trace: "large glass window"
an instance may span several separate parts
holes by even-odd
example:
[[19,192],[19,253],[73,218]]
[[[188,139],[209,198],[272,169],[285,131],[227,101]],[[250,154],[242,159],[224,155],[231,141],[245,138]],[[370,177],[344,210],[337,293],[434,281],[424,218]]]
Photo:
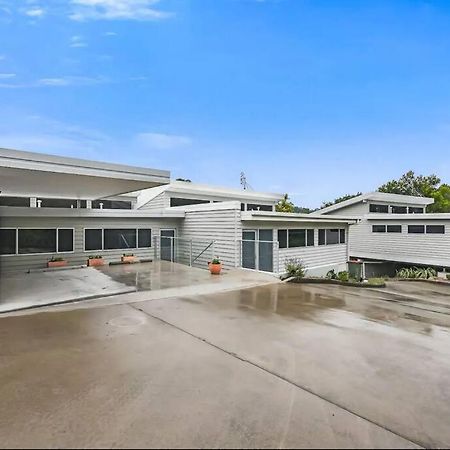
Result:
[[409,213],[412,214],[420,214],[424,213],[424,208],[418,207],[409,207]]
[[287,248],[287,230],[278,230],[278,237],[279,247],[280,249]]
[[313,246],[315,245],[314,230],[315,229],[308,229],[307,232],[307,246]]
[[172,197],[171,199],[170,197],[170,206],[172,207],[183,206],[201,204],[206,204],[211,202],[208,200],[193,199]]
[[112,200],[100,199],[101,200],[96,200],[92,201],[92,208],[95,209],[103,208],[104,209],[132,209],[132,205],[131,201]]
[[385,233],[386,231],[386,225],[373,225],[372,228],[372,232],[375,233]]
[[370,204],[369,209],[370,212],[373,213],[388,213],[389,211],[389,207],[388,205],[376,204]]
[[288,242],[289,248],[302,247],[306,246],[306,230],[304,229],[290,229],[289,231],[288,229],[289,236],[289,240]]
[[267,205],[251,204],[247,204],[247,211],[273,211],[273,206],[271,205]]
[[445,226],[443,225],[427,225],[426,228],[426,233],[429,234],[445,234]]
[[18,253],[21,254],[46,253],[56,253],[56,229],[18,229]]
[[402,226],[400,225],[387,225],[387,232],[390,233],[402,233]]
[[139,229],[138,232],[138,247],[141,248],[148,248],[152,246],[152,234],[151,229]]
[[16,229],[0,229],[0,255],[7,255],[16,253]]
[[425,226],[423,225],[409,225],[408,228],[408,233],[411,234],[424,234],[425,232]]
[[392,206],[391,209],[393,214],[406,214],[408,212],[408,208],[405,206]]
[[58,252],[71,252],[74,250],[73,245],[73,229],[58,229]]
[[104,229],[104,250],[115,249],[121,249],[136,248],[136,229]]
[[321,245],[325,245],[326,243],[326,238],[325,229],[319,229],[318,232],[318,244]]
[[25,207],[29,207],[30,205],[30,198],[28,197],[23,197],[1,196],[0,194],[0,206],[4,206]]
[[345,244],[346,240],[346,229],[319,229],[319,245],[326,245]]
[[75,199],[60,199],[42,198],[41,201],[41,207],[62,208],[77,208],[77,200]]
[[102,230],[100,229],[85,229],[85,249],[86,251],[93,250],[102,250],[103,246],[102,245]]
[[327,245],[339,244],[339,230],[337,229],[327,229],[326,232],[326,241]]

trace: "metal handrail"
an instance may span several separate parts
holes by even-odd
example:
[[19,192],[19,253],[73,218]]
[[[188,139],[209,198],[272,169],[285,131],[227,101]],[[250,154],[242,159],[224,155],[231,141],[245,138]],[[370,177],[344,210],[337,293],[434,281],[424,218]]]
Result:
[[198,255],[197,256],[197,257],[192,260],[191,264],[193,263],[204,253],[213,245],[214,245],[214,241],[213,241]]

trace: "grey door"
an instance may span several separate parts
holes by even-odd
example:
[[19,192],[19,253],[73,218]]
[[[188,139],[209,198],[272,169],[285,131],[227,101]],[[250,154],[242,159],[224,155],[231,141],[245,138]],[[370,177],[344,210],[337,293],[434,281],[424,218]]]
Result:
[[160,254],[161,260],[174,261],[174,247],[175,229],[167,229],[165,230],[161,230],[160,235],[161,235],[160,240]]
[[242,235],[242,267],[252,269],[256,269],[256,230],[243,230]]
[[273,272],[273,229],[259,229],[258,258],[258,269],[262,271]]

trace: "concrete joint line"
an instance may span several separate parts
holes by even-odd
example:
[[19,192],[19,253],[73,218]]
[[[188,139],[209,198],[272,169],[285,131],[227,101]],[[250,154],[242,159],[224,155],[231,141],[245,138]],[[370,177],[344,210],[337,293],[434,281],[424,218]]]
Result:
[[252,366],[287,383],[324,401],[340,409],[345,411],[354,416],[380,428],[409,442],[421,448],[429,448],[430,446],[425,443],[417,442],[369,418],[365,417],[334,401],[325,397],[318,393],[289,379],[284,376],[265,368],[254,362],[242,357],[235,353],[227,350],[211,342],[204,338],[198,336],[165,320],[151,314],[132,304],[127,304],[132,308],[139,311],[147,316],[152,318],[158,321],[192,337],[228,355]]

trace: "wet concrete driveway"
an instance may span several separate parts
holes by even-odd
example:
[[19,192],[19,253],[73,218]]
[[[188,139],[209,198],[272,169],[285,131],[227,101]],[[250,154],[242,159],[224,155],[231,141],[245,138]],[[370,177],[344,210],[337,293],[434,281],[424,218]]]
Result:
[[260,287],[200,296],[180,296],[175,298],[85,309],[55,308],[53,312],[0,318],[0,440],[2,447],[350,447],[448,447],[450,443],[450,301],[445,287],[431,294],[426,285],[416,284],[410,299],[401,286],[391,285],[387,291],[358,290],[336,286],[274,284]]

